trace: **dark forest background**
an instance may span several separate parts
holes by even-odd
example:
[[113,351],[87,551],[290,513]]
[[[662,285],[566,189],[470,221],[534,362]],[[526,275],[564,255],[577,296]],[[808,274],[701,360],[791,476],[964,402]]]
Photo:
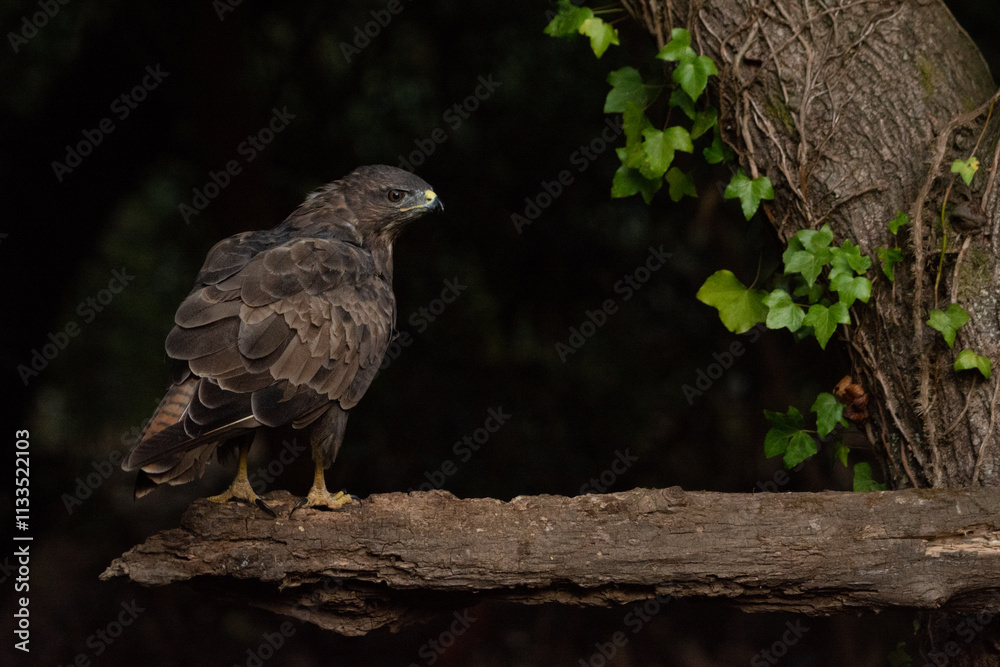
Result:
[[[231,233],[274,226],[314,188],[362,164],[411,162],[443,199],[447,212],[412,225],[396,244],[397,327],[411,336],[353,412],[340,458],[328,474],[329,484],[360,496],[436,485],[462,497],[495,497],[670,486],[732,492],[850,489],[851,475],[827,450],[784,478],[763,454],[764,409],[802,408],[852,370],[844,349],[769,332],[751,340],[730,334],[694,294],[709,273],[728,267],[747,283],[779,253],[769,226],[743,221],[737,203],[720,198],[729,167],[699,174],[700,198],[673,205],[663,191],[652,204],[608,197],[617,160],[611,146],[582,158],[581,146],[600,147],[607,73],[626,64],[650,63],[656,45],[626,18],[617,23],[624,42],[597,61],[586,43],[543,36],[551,4],[526,2],[216,3],[49,3],[58,10],[33,37],[10,43],[40,3],[3,2],[0,113],[0,266],[4,272],[3,381],[5,450],[13,451],[15,429],[31,430],[31,654],[12,650],[13,546],[2,551],[4,664],[69,664],[81,653],[97,664],[240,665],[285,619],[179,588],[151,589],[96,579],[112,558],[160,529],[173,527],[190,501],[222,490],[234,471],[233,462],[214,465],[202,481],[132,501],[132,477],[114,466],[160,400],[169,376],[162,342],[209,246]],[[912,613],[825,618],[743,614],[719,603],[673,601],[634,634],[622,621],[629,608],[601,610],[486,604],[471,609],[475,621],[444,654],[427,651],[453,619],[347,639],[300,624],[268,664],[302,665],[463,665],[578,665],[620,629],[629,639],[609,665],[746,665],[798,621],[809,629],[781,665],[882,665],[896,644],[912,636]],[[998,72],[1000,22],[993,1],[955,0],[948,4]],[[562,360],[555,350],[608,298],[619,307],[579,350]],[[626,301],[614,286],[660,247],[671,257]],[[574,180],[520,232],[511,221],[566,169]],[[241,169],[188,223],[180,212],[232,159]],[[115,127],[69,173],[52,167],[107,117]],[[511,416],[472,456],[458,456],[453,445],[480,428],[496,407]],[[699,397],[684,393],[736,340],[746,349]],[[306,493],[312,468],[305,454],[268,487]],[[259,151],[240,146],[270,123],[275,109],[294,117]],[[94,638],[133,603],[143,610],[112,644]],[[25,383],[17,368],[59,340],[64,348]],[[149,78],[147,67],[165,74],[132,108],[118,99]],[[442,311],[435,302],[452,281],[466,287]],[[4,517],[14,516],[11,477],[3,482]],[[256,451],[250,469],[268,465],[278,451]],[[116,273],[133,276],[118,294],[106,290]],[[360,30],[382,17],[376,36],[355,42]],[[636,460],[621,474],[610,471],[619,456]]]

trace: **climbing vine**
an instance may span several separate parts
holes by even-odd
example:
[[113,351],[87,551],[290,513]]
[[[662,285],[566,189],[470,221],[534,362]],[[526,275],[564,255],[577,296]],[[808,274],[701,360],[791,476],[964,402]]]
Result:
[[[693,154],[700,142],[702,156],[708,164],[733,161],[733,154],[722,139],[718,122],[719,112],[704,96],[711,77],[719,75],[714,61],[692,49],[689,31],[676,27],[667,42],[654,57],[670,65],[670,79],[646,78],[635,67],[624,67],[609,73],[604,113],[621,113],[626,145],[615,150],[621,163],[612,180],[611,197],[641,196],[647,204],[665,184],[672,201],[699,196],[691,173],[674,164],[677,153]],[[719,270],[708,277],[696,294],[698,300],[717,309],[722,323],[733,333],[743,333],[762,323],[769,329],[787,329],[798,341],[812,336],[823,350],[840,325],[852,325],[851,309],[858,303],[867,304],[872,296],[872,281],[866,276],[873,263],[849,238],[837,244],[829,224],[817,229],[802,229],[790,238],[783,254],[783,273],[770,277],[767,286],[745,285],[729,270]],[[815,415],[815,428],[807,428],[805,416],[794,406],[783,413],[764,411],[771,427],[765,438],[765,456],[782,456],[786,467],[792,468],[819,452],[819,443],[830,440],[835,458],[847,467],[849,450],[835,435],[854,421],[862,424],[867,417],[865,391],[847,376],[832,393],[819,393],[809,412]],[[557,37],[588,36],[594,53],[599,59],[611,45],[620,45],[618,31],[605,19],[623,11],[619,8],[592,9],[561,0],[544,33]],[[747,221],[755,215],[763,201],[774,199],[774,190],[768,177],[751,178],[735,166],[723,197],[738,200]],[[926,324],[940,332],[949,347],[953,347],[957,330],[968,322],[970,314],[954,302],[944,310],[932,309]],[[977,370],[989,379],[991,360],[967,349],[957,354],[954,370]],[[891,284],[895,279],[895,266],[905,260],[901,247],[875,248],[882,271]],[[870,465],[861,462],[853,466],[855,491],[865,491],[885,488],[873,480]],[[950,169],[968,185],[980,166],[973,154],[966,160],[956,160]],[[909,215],[901,211],[886,225],[894,237],[909,223]],[[658,124],[648,116],[654,103],[666,95],[666,118]],[[948,236],[942,233],[942,262]]]

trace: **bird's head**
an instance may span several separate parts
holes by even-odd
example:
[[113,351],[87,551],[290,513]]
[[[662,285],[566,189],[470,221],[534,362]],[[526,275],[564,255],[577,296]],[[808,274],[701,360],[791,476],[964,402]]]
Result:
[[372,165],[357,168],[342,179],[343,189],[348,206],[357,216],[361,234],[376,236],[391,244],[393,240],[406,224],[430,212],[441,212],[445,207],[429,184],[410,172],[394,167],[383,165]]

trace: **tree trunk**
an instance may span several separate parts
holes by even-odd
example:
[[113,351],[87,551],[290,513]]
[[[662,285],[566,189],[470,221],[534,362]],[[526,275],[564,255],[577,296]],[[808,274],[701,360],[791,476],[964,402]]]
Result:
[[[833,0],[623,0],[626,7],[662,45],[676,26],[690,29],[693,48],[718,63],[718,97],[722,133],[752,177],[767,175],[775,187],[775,201],[763,208],[783,241],[799,230],[831,225],[837,243],[849,238],[874,259],[876,247],[903,247],[904,262],[895,266],[895,284],[882,276],[877,259],[868,275],[874,284],[872,302],[852,307],[853,325],[845,333],[855,371],[870,398],[867,435],[881,456],[890,488],[1000,485],[1000,439],[997,419],[1000,373],[986,380],[976,371],[955,372],[951,367],[958,352],[967,347],[997,363],[1000,358],[1000,193],[994,168],[1000,151],[1000,109],[994,109],[996,85],[975,45],[940,0],[865,1]],[[944,310],[955,301],[972,315],[958,332],[954,350],[926,323],[931,309]],[[950,223],[941,225],[944,202],[976,207],[979,232],[958,234]],[[982,165],[968,189],[950,169],[953,161],[975,155]],[[886,226],[899,210],[910,214],[912,223],[895,239]],[[962,658],[949,664],[1000,664],[998,659]]]
[[654,598],[659,605],[674,597],[719,597],[749,611],[793,611],[813,615],[904,607],[951,609],[975,615],[1000,613],[1000,532],[1000,496],[992,489],[860,493],[734,494],[686,492],[673,488],[574,497],[546,496],[518,497],[507,503],[492,499],[459,499],[443,491],[375,495],[338,513],[303,509],[288,517],[295,498],[284,491],[267,496],[282,518],[275,519],[252,507],[199,500],[188,509],[179,528],[159,533],[114,561],[101,578],[125,575],[146,586],[192,581],[220,593],[352,636],[386,625],[393,628],[491,598],[531,604],[554,602],[605,607]]

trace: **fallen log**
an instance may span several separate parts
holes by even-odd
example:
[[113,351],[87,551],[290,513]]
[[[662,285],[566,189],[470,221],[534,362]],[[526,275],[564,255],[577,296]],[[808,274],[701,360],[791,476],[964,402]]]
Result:
[[279,513],[277,520],[255,507],[198,500],[184,514],[180,527],[156,534],[113,561],[100,578],[125,576],[142,585],[159,586],[184,582],[347,635],[359,635],[382,626],[398,627],[487,599],[533,604],[550,603],[609,606],[663,597],[719,597],[746,611],[788,611],[814,615],[905,607],[959,611],[1000,610],[1000,493],[996,488],[930,489],[864,493],[731,494],[683,491],[676,487],[574,497],[548,496],[517,497],[508,502],[488,498],[460,499],[444,491],[378,494],[334,512],[301,508],[288,516],[296,498],[286,492],[273,492],[265,499]]

